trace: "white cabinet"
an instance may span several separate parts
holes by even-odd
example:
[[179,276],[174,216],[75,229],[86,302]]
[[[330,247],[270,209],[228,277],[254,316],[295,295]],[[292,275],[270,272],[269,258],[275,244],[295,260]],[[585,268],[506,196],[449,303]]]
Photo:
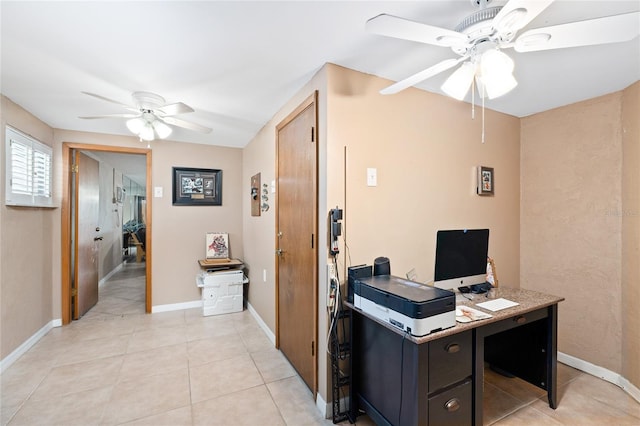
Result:
[[243,274],[242,270],[223,270],[225,271],[207,272],[202,272],[196,278],[196,282],[197,286],[202,288],[203,312],[203,316],[215,315],[235,312],[239,312],[243,310],[243,284],[247,281]]

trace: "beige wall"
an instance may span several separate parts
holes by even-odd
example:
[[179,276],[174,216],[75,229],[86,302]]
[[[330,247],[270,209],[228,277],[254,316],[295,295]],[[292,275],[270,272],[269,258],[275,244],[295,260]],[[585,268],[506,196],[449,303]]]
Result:
[[640,81],[623,91],[622,106],[622,141],[623,157],[622,206],[622,317],[622,375],[638,388],[640,388],[640,332],[640,318],[638,314],[640,301],[640,247],[640,127],[638,117],[640,117]]
[[52,284],[57,281],[54,272],[56,268],[56,259],[50,255],[54,241],[55,229],[59,227],[59,209],[28,208],[22,207],[7,207],[4,202],[5,192],[5,125],[10,125],[48,145],[53,146],[53,129],[5,97],[1,96],[0,115],[1,169],[0,235],[0,303],[1,320],[0,331],[0,360],[4,358],[53,319]]
[[[378,93],[389,81],[336,66],[329,66],[328,122],[328,205],[346,207],[344,225],[351,264],[372,264],[375,257],[384,256],[390,258],[392,274],[403,277],[413,267],[421,283],[433,280],[436,232],[443,229],[490,228],[489,255],[494,257],[501,286],[519,287],[519,119],[492,111],[486,110],[486,143],[481,143],[481,108],[476,108],[476,120],[471,119],[471,105],[412,88],[389,97]],[[480,165],[493,167],[495,171],[495,196],[479,196],[475,194],[476,168]],[[377,168],[377,187],[366,186],[366,168]],[[344,171],[344,147],[346,147],[346,177]]]
[[[521,286],[567,298],[559,306],[558,350],[615,372],[621,373],[622,324],[621,295],[621,214],[623,210],[621,196],[622,158],[621,103],[622,91],[612,94],[534,115],[522,119],[521,150],[521,172],[522,192],[521,215]],[[638,298],[632,302],[638,306]]]

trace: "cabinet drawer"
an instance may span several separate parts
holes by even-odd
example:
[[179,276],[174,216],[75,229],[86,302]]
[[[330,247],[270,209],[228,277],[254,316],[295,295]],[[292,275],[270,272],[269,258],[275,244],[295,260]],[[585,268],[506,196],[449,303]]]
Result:
[[437,395],[428,400],[428,414],[430,426],[438,425],[455,426],[453,425],[467,426],[472,424],[472,381],[469,379],[460,385]]
[[428,367],[429,375],[429,381],[428,392],[432,393],[444,387],[455,383],[472,375],[472,355],[473,351],[472,344],[472,331],[469,330],[464,332],[429,342],[429,363]]

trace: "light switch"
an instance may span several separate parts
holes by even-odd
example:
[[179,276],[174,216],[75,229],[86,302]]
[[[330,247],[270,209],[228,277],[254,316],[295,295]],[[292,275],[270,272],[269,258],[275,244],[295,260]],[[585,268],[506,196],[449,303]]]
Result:
[[163,197],[163,187],[154,187],[154,196],[155,198],[159,198]]
[[367,168],[367,185],[370,186],[377,186],[377,169],[375,168]]

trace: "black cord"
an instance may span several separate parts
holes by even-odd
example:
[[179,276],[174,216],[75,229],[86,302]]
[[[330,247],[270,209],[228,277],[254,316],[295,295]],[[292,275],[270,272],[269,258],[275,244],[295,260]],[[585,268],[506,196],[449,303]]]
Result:
[[400,404],[398,418],[398,425],[402,424],[401,419],[402,410],[403,406],[403,378],[404,356],[404,345],[406,338],[409,333],[408,329],[403,335],[401,345],[400,374]]

